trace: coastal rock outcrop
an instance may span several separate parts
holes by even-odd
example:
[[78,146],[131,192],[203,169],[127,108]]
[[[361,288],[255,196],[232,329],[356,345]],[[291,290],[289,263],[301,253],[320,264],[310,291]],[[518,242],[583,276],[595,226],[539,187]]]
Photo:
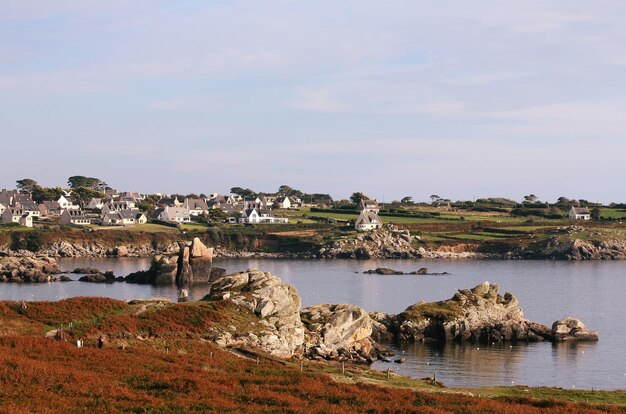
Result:
[[380,258],[417,258],[422,257],[420,253],[412,244],[413,238],[408,230],[400,230],[388,225],[386,228],[379,229],[365,234],[360,234],[353,239],[342,239],[320,249],[318,253],[318,257],[331,258],[355,258],[359,259]]
[[194,238],[192,242],[179,242],[179,249],[177,253],[168,255],[158,255],[154,257],[149,270],[136,272],[129,275],[124,279],[131,283],[154,284],[172,284],[183,285],[195,283],[207,283],[211,279],[212,267],[213,248],[207,248],[198,238]]
[[337,359],[346,359],[371,362],[379,352],[379,346],[371,339],[372,329],[372,320],[364,309],[352,304],[321,304],[305,308],[301,312],[301,317],[306,329],[304,351],[305,356],[312,358]]
[[52,276],[61,272],[60,268],[54,259],[49,257],[17,257],[5,256],[0,258],[0,282],[25,282],[29,283],[46,282],[60,280]]
[[304,340],[304,327],[300,318],[301,299],[295,287],[282,283],[281,279],[269,273],[254,269],[250,269],[245,272],[241,272],[221,277],[212,284],[207,300],[227,300],[236,305],[247,309],[254,313],[259,319],[255,329],[244,332],[225,332],[218,338],[217,342],[225,346],[252,346],[257,347],[273,355],[285,358],[301,354]]
[[451,299],[432,303],[419,302],[409,307],[399,315],[371,314],[375,320],[373,338],[387,338],[391,337],[400,342],[436,341],[479,342],[490,343],[494,342],[584,340],[598,340],[597,333],[588,331],[580,321],[569,318],[555,322],[553,329],[525,318],[516,298],[508,291],[502,296],[498,294],[498,285],[485,282],[471,289],[460,289]]

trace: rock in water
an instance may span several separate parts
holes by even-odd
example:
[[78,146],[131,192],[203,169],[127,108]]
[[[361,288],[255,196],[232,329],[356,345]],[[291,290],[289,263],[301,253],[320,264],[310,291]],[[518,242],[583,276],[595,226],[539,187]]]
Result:
[[206,283],[210,281],[212,274],[212,268],[213,248],[207,248],[198,237],[194,238],[190,247],[190,255],[189,262],[192,274],[192,283]]
[[248,309],[256,314],[259,319],[260,331],[253,333],[242,332],[239,337],[230,333],[226,333],[217,341],[227,346],[242,345],[255,346],[273,355],[286,358],[301,353],[304,340],[304,327],[300,319],[300,312],[301,300],[295,287],[284,283],[277,277],[268,272],[264,272],[254,269],[250,269],[245,272],[236,273],[222,277],[213,283],[209,295],[204,299],[215,300],[229,300],[234,304]]
[[5,256],[0,258],[0,282],[21,282],[34,283],[47,282],[56,280],[51,276],[60,272],[60,268],[54,259],[47,257],[17,257]]
[[142,271],[131,274],[126,277],[126,281],[133,283],[160,284],[176,284],[179,286],[195,283],[208,283],[211,277],[213,248],[207,248],[198,238],[194,238],[193,242],[179,242],[179,248],[178,252],[167,255],[161,255],[155,256],[148,271]]
[[597,340],[597,333],[588,331],[580,321],[570,318],[555,322],[552,330],[544,325],[529,320],[525,318],[516,298],[509,291],[502,296],[498,294],[498,285],[485,282],[471,289],[461,289],[449,300],[431,303],[420,302],[409,307],[403,312],[394,316],[376,315],[375,334],[384,337],[393,334],[395,340],[402,342],[428,341],[487,342],[485,343],[516,341],[571,340]]
[[148,283],[161,284],[172,284],[176,283],[178,264],[177,258],[172,256],[158,255],[153,260],[150,270],[148,271],[151,275],[151,281]]
[[311,357],[317,356],[328,359],[346,358],[372,361],[372,352],[375,348],[375,343],[371,340],[372,328],[372,321],[366,311],[356,305],[348,304],[331,305],[327,303],[304,308],[301,313],[301,318],[307,329],[305,348],[305,355]]
[[554,322],[551,331],[553,336],[553,340],[558,341],[576,340],[593,341],[598,341],[598,335],[597,331],[589,331],[583,323],[579,320],[571,317],[567,317]]

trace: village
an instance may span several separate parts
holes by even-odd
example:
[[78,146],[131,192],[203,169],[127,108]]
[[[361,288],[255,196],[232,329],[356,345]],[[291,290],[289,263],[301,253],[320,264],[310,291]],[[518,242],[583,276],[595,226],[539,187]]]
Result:
[[[17,225],[32,228],[35,223],[68,226],[100,226],[104,227],[141,225],[149,222],[166,225],[215,222],[250,225],[255,224],[290,224],[288,212],[304,210],[332,211],[336,208],[351,208],[359,214],[347,223],[359,231],[371,231],[384,226],[379,214],[381,207],[377,200],[369,198],[362,193],[354,193],[349,200],[334,201],[329,195],[324,194],[307,197],[301,192],[283,184],[275,194],[255,193],[251,190],[234,187],[231,194],[225,195],[215,193],[185,196],[161,193],[147,195],[137,192],[115,190],[107,186],[103,188],[103,182],[97,179],[80,176],[70,177],[70,188],[41,188],[33,179],[18,180],[18,189],[0,190],[0,223]],[[556,201],[562,206],[572,203],[566,216],[560,217],[555,215],[555,206],[551,207],[550,214],[542,213],[545,218],[566,218],[570,220],[591,220],[595,211],[596,219],[600,218],[599,206],[585,201],[569,200],[563,197]],[[444,212],[466,209],[467,202],[455,202],[433,195],[431,203],[425,205]],[[477,200],[491,207],[491,211],[503,210],[499,207],[518,208],[513,201],[504,199]],[[399,205],[403,208],[419,205],[412,202],[409,196],[402,200],[388,203],[392,206]],[[532,194],[526,197],[527,204],[521,203],[522,208],[542,206]],[[597,207],[592,210],[586,206],[580,206],[581,202]],[[336,218],[326,217],[329,222],[337,222]],[[475,202],[474,209],[480,211]]]

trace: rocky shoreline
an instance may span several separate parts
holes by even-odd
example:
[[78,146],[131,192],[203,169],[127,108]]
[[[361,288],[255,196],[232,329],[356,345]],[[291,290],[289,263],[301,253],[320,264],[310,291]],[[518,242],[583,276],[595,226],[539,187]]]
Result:
[[232,329],[214,332],[213,339],[222,347],[252,347],[283,358],[298,357],[328,360],[350,360],[370,363],[378,359],[387,360],[388,352],[384,346],[395,343],[432,342],[506,343],[548,341],[598,341],[598,332],[588,330],[580,320],[569,317],[556,321],[549,327],[525,318],[516,298],[509,291],[502,296],[498,294],[499,286],[485,282],[471,289],[461,289],[449,300],[431,303],[420,302],[410,306],[403,313],[392,315],[378,312],[370,313],[353,304],[322,304],[300,309],[301,300],[295,288],[282,282],[277,276],[255,269],[220,277],[213,283],[205,300],[226,302],[253,313],[259,320],[244,329]]
[[[260,259],[264,258],[271,259],[442,259],[521,260],[626,260],[626,242],[615,240],[594,241],[577,239],[563,241],[557,236],[540,245],[516,248],[505,252],[488,252],[480,251],[480,245],[463,243],[442,246],[429,250],[419,244],[419,237],[411,235],[408,230],[400,230],[392,226],[372,232],[359,234],[354,238],[340,239],[310,251],[294,252],[269,252],[226,249],[218,246],[214,247],[213,257],[218,258]],[[62,240],[58,240],[47,247],[41,249],[35,253],[27,250],[12,251],[6,246],[0,246],[0,255],[19,257],[111,257],[150,257],[175,254],[180,250],[179,244],[170,240],[159,243],[150,242],[128,243],[110,247],[93,240],[72,243]],[[568,227],[562,230],[563,234],[571,236],[576,232]]]

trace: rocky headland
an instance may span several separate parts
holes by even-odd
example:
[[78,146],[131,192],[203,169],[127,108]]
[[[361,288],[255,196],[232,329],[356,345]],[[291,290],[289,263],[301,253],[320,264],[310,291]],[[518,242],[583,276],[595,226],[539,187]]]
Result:
[[332,360],[350,360],[368,363],[388,355],[383,344],[407,342],[464,342],[479,343],[553,341],[598,341],[598,332],[588,330],[582,322],[574,318],[563,318],[549,327],[525,318],[516,298],[510,293],[498,294],[498,285],[485,282],[471,289],[461,289],[449,300],[431,303],[420,302],[410,306],[401,314],[369,313],[353,304],[322,304],[300,309],[301,301],[296,289],[267,272],[251,269],[247,271],[224,276],[214,281],[205,300],[229,303],[253,314],[257,318],[254,322],[215,331],[212,337],[220,346],[257,348],[277,356]]

